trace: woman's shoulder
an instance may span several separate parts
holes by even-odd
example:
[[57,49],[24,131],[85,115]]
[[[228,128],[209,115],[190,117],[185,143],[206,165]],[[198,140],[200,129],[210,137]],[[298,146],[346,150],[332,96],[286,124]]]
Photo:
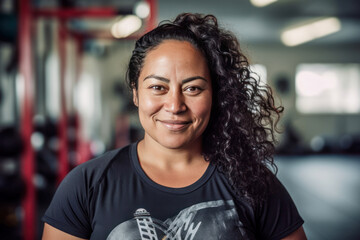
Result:
[[297,209],[296,205],[285,186],[282,183],[274,174],[273,177],[269,182],[269,190],[265,201],[260,204],[256,210],[257,218],[260,219],[261,227],[263,229],[261,239],[266,239],[270,236],[272,236],[276,239],[280,239],[288,235],[300,227],[304,222]]
[[117,167],[120,165],[128,164],[130,157],[129,152],[132,144],[121,148],[119,148],[108,151],[84,163],[77,166],[69,172],[64,181],[68,180],[69,181],[84,181],[88,183],[95,183],[99,182],[106,173],[112,168]]
[[93,208],[90,207],[90,203],[94,194],[94,192],[101,183],[103,176],[107,176],[109,171],[117,165],[113,163],[126,162],[129,157],[129,146],[126,147],[109,151],[72,169],[58,187],[52,201],[43,218],[43,221],[60,230],[79,237],[88,239],[92,230],[89,218],[93,213]]
[[271,174],[269,179],[268,180],[268,200],[270,199],[274,199],[274,198],[278,200],[284,198],[288,200],[292,200],[288,192],[288,191],[279,178],[275,174]]

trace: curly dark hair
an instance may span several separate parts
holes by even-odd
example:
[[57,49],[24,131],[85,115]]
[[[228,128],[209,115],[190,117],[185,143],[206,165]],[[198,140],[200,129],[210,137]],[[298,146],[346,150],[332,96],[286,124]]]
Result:
[[275,136],[276,126],[284,107],[275,107],[273,94],[270,87],[260,83],[259,78],[252,74],[247,57],[241,52],[239,43],[232,33],[219,27],[216,17],[212,15],[207,15],[184,13],[177,16],[173,22],[162,22],[158,27],[144,35],[137,41],[129,64],[127,80],[130,88],[138,88],[138,79],[146,54],[165,40],[169,39],[189,42],[203,53],[207,61],[211,76],[213,92],[213,104],[209,123],[203,135],[203,152],[205,159],[216,165],[227,177],[236,193],[249,199],[253,204],[263,200],[267,191],[269,181],[274,177],[269,167],[276,169],[273,158],[276,140]]

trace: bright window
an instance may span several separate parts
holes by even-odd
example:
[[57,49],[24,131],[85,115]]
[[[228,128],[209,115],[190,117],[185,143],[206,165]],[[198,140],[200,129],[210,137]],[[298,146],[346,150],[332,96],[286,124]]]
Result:
[[296,106],[298,111],[302,113],[360,113],[360,64],[301,64],[297,67],[296,76]]

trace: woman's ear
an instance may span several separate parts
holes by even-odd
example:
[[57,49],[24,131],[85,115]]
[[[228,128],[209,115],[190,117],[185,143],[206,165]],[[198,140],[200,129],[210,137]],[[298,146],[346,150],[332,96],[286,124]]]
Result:
[[134,105],[138,107],[138,94],[136,89],[134,87],[133,90],[133,101]]

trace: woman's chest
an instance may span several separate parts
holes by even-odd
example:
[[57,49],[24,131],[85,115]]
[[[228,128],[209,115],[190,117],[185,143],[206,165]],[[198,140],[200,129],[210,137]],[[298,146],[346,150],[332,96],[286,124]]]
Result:
[[121,239],[151,239],[155,240],[159,239],[191,239],[195,240],[199,239],[253,239],[250,228],[251,224],[248,221],[247,213],[239,210],[232,199],[221,199],[217,198],[211,199],[206,198],[202,199],[196,196],[180,197],[167,197],[160,194],[161,196],[153,192],[151,196],[141,198],[133,196],[123,196],[119,197],[111,196],[111,201],[108,197],[102,198],[98,198],[95,211],[92,220],[93,232],[90,239],[106,239],[110,240]]

